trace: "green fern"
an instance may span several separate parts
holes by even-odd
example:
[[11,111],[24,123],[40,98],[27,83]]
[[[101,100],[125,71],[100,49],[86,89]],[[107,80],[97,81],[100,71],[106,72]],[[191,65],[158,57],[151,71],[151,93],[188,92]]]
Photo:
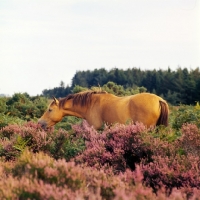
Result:
[[13,149],[14,148],[22,152],[23,152],[23,151],[26,147],[28,142],[29,142],[30,139],[26,140],[19,135],[18,135],[16,139],[16,143],[17,144],[13,145]]

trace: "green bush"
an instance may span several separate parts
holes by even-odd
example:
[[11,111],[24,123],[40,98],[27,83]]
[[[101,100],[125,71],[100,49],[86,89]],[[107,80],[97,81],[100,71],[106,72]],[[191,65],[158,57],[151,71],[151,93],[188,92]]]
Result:
[[[7,98],[6,101],[5,103],[4,101],[4,108],[2,113],[11,115],[12,116],[21,118],[21,119],[30,121],[31,119],[35,119],[40,117],[43,113],[45,110],[47,106],[47,100],[46,98],[37,96],[38,97],[31,97],[26,93],[20,94],[22,93],[15,93],[11,98]],[[3,104],[3,100],[2,100],[0,104]]]
[[10,124],[23,124],[24,120],[20,119],[21,118],[10,116],[8,113],[7,115],[5,114],[0,113],[0,130],[3,126],[4,127]]
[[83,121],[82,120],[82,119],[72,116],[66,116],[68,117],[64,117],[61,122],[60,122],[55,125],[55,129],[57,129],[57,130],[61,128],[69,131],[70,130],[73,128],[71,127],[73,124],[77,124]]
[[85,148],[85,144],[83,138],[82,138],[79,136],[74,135],[74,132],[70,133],[62,129],[59,129],[59,130],[55,132],[55,135],[56,136],[52,137],[52,141],[49,148],[51,154],[55,159],[59,159],[64,158],[68,161],[72,158],[76,156],[79,152],[82,152]]
[[74,85],[76,86],[72,89],[72,93],[77,93],[82,92],[88,90],[88,88],[77,85]]
[[144,87],[129,87],[125,89],[122,85],[118,85],[113,82],[112,83],[111,81],[106,84],[102,86],[102,90],[107,91],[105,92],[111,93],[118,96],[122,96],[133,95],[139,93],[145,92],[148,90]]
[[183,124],[187,123],[191,123],[197,125],[199,128],[200,126],[200,107],[198,104],[195,106],[182,105],[173,110],[173,111],[170,116],[172,119],[172,127],[177,130],[181,128]]
[[5,113],[7,109],[7,105],[6,104],[7,98],[5,97],[0,97],[0,113]]

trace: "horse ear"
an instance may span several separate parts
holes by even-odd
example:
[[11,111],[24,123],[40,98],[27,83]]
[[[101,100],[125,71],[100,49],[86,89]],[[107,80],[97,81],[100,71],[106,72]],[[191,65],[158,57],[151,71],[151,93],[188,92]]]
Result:
[[59,102],[53,95],[53,99],[56,105],[60,104],[59,103]]

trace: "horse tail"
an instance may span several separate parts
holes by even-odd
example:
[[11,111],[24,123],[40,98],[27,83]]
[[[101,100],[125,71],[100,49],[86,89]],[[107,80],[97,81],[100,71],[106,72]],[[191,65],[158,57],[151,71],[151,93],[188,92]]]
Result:
[[160,106],[161,110],[159,118],[156,124],[157,126],[160,125],[168,126],[168,119],[169,111],[167,103],[163,101],[159,101]]

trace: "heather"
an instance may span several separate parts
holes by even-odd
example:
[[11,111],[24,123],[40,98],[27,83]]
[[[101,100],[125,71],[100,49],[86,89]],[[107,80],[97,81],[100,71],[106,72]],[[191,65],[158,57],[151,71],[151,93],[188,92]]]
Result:
[[[135,171],[127,170],[123,173],[116,175],[110,171],[110,173],[90,167],[79,165],[77,165],[73,162],[67,162],[63,159],[55,160],[51,157],[41,152],[35,154],[27,150],[25,150],[21,155],[17,161],[9,165],[6,163],[2,163],[0,170],[0,197],[7,199],[186,199],[185,193],[175,189],[168,198],[164,193],[166,191],[163,189],[156,194],[152,192],[151,188],[147,187],[142,184],[143,176],[141,168],[137,165]],[[194,189],[194,199],[200,193]]]
[[56,159],[60,158],[64,158],[68,160],[75,155],[84,148],[84,143],[82,137],[77,137],[73,135],[62,129],[55,131],[52,129],[47,130],[49,131],[44,131],[39,125],[33,122],[27,122],[22,125],[12,124],[8,126],[4,127],[0,130],[0,156],[2,160],[7,161],[14,160],[27,148],[34,153],[42,151],[50,155]]
[[[182,200],[191,199],[200,199],[200,174],[199,170],[200,166],[200,160],[199,156],[200,150],[199,104],[195,106],[188,106],[182,105],[178,107],[170,107],[170,127],[164,127],[160,126],[155,129],[147,129],[144,125],[140,123],[121,125],[116,123],[111,127],[106,126],[97,131],[88,125],[86,121],[81,121],[75,118],[65,118],[60,125],[48,130],[44,130],[33,120],[28,121],[20,119],[19,121],[13,116],[10,121],[6,121],[2,118],[2,126],[0,129],[0,199],[87,199],[85,200],[100,199],[118,200],[127,199],[162,199]],[[12,116],[4,114],[5,120]]]

